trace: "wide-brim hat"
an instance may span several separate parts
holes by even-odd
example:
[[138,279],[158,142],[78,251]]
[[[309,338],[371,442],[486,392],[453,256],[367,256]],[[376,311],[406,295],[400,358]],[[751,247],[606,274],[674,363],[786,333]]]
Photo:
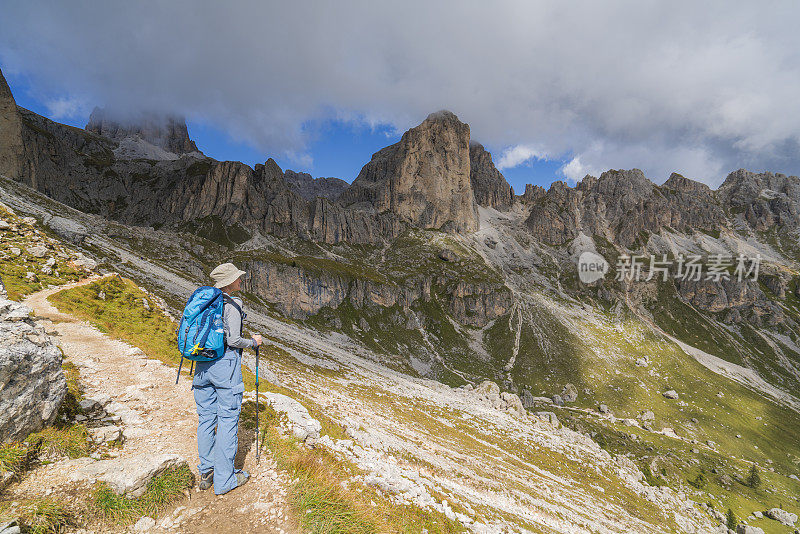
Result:
[[215,283],[213,287],[220,288],[225,287],[233,283],[242,276],[246,274],[246,272],[239,269],[232,263],[225,263],[214,268],[210,274],[210,276]]

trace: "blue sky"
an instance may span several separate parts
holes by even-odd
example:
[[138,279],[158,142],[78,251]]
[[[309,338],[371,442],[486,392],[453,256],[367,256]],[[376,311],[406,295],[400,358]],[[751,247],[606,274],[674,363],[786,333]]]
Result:
[[[309,138],[307,154],[310,158],[300,161],[287,155],[266,154],[246,142],[236,140],[227,133],[206,121],[186,121],[190,136],[205,154],[218,160],[229,160],[240,161],[252,166],[272,157],[284,169],[306,172],[315,177],[336,177],[351,182],[376,151],[399,140],[402,134],[389,124],[374,126],[336,119],[304,123],[304,128]],[[53,116],[53,102],[62,100],[59,96],[41,91],[23,73],[3,72],[19,105],[59,122],[82,128],[86,125],[92,105],[74,106]],[[532,158],[525,161],[514,167],[505,169],[503,173],[518,195],[523,193],[527,182],[547,187],[555,179],[565,179],[558,170],[570,159],[566,158],[549,160]],[[492,152],[496,164],[504,147],[485,147]],[[62,101],[70,101],[69,97],[65,94]]]

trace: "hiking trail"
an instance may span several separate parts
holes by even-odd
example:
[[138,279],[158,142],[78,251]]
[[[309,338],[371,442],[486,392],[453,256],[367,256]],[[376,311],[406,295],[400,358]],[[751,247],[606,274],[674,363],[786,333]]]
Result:
[[[138,348],[111,338],[90,324],[57,310],[47,299],[56,292],[96,281],[101,277],[94,276],[78,282],[40,291],[28,296],[23,302],[33,310],[37,318],[49,319],[65,359],[78,367],[86,398],[111,397],[108,411],[120,417],[125,440],[117,458],[123,459],[154,454],[176,454],[187,461],[195,476],[198,462],[196,434],[197,416],[189,378],[184,376],[175,384],[176,369],[146,356]],[[240,426],[236,466],[251,472],[251,479],[246,485],[221,496],[215,496],[212,490],[200,491],[196,485],[187,492],[187,498],[164,511],[150,532],[225,533],[252,530],[282,534],[299,531],[288,511],[287,498],[288,476],[277,471],[277,465],[268,450],[263,450],[258,466],[255,461],[254,433]],[[68,475],[76,467],[94,461],[88,457],[71,460],[63,460],[37,468],[14,488],[15,498],[20,498],[69,493],[74,486]],[[103,525],[100,531],[108,531],[110,525]]]

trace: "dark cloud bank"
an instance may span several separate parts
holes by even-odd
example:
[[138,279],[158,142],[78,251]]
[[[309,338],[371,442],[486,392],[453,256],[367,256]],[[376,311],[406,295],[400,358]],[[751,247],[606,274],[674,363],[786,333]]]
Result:
[[307,121],[330,118],[394,125],[399,131],[417,123],[430,112],[447,107],[472,126],[473,137],[496,150],[495,158],[510,166],[529,156],[554,157],[569,154],[572,160],[562,171],[572,179],[608,168],[641,168],[654,180],[661,181],[673,170],[717,186],[736,167],[800,174],[800,34],[795,27],[800,14],[798,3],[686,2],[319,2],[59,2],[6,2],[0,20],[0,62],[4,69],[28,74],[56,116],[79,113],[94,104],[171,111],[209,122],[267,153],[305,154],[307,139],[301,126]]

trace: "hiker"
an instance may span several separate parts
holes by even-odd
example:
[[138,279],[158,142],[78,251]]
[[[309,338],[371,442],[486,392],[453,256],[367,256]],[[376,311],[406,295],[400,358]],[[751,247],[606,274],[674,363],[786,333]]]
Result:
[[238,447],[238,425],[244,389],[241,367],[242,349],[258,347],[262,342],[261,335],[256,335],[247,339],[242,337],[242,323],[246,315],[242,310],[242,300],[231,295],[240,289],[242,277],[246,274],[231,263],[226,263],[216,267],[210,274],[216,288],[222,290],[224,299],[223,320],[225,339],[225,352],[221,358],[211,361],[198,361],[192,384],[198,415],[198,441],[200,489],[209,489],[213,483],[215,494],[222,495],[246,483],[250,476],[245,470],[234,470],[234,460]]

